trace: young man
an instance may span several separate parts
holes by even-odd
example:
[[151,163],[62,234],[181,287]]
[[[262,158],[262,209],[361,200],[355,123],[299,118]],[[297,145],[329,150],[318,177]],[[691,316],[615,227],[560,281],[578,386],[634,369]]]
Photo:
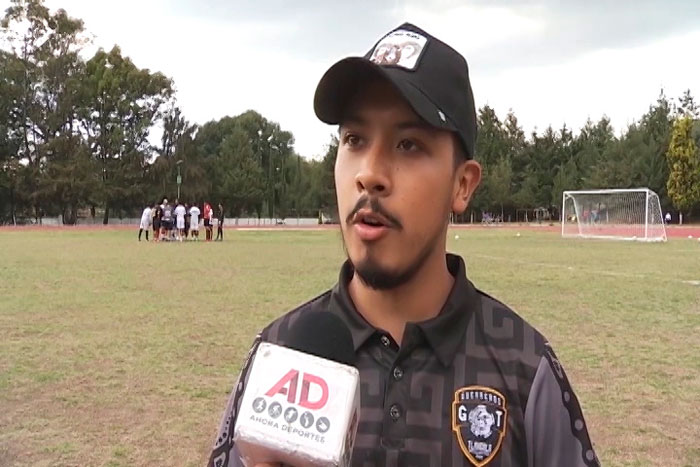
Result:
[[149,231],[151,224],[151,206],[147,205],[143,211],[142,216],[140,222],[140,227],[138,237],[139,243],[141,240],[141,235],[145,230],[146,236],[146,241],[149,241]]
[[215,241],[223,241],[223,225],[225,216],[224,209],[223,205],[219,202],[217,212],[217,236]]
[[213,211],[210,204],[206,201],[203,206],[203,221],[205,229],[205,241],[211,241],[213,236],[212,227]]
[[170,241],[173,227],[173,208],[168,202],[167,198],[164,198],[161,207],[161,225],[162,229],[161,236],[161,240]]
[[183,205],[177,199],[176,202],[177,205],[174,211],[176,217],[177,239],[178,241],[182,242],[184,238],[185,228],[185,216],[187,211]]
[[199,222],[200,210],[196,205],[192,205],[189,211],[190,215],[190,229],[192,236],[192,240],[198,241],[199,226]]
[[152,220],[154,237],[154,241],[157,242],[159,241],[161,228],[162,208],[156,201],[152,210]]
[[[463,213],[480,181],[482,168],[475,160],[476,116],[467,63],[455,50],[409,23],[403,25],[380,40],[365,57],[341,60],[327,71],[317,87],[314,105],[317,116],[326,123],[340,124],[340,141],[334,170],[341,232],[348,258],[342,267],[336,287],[276,320],[255,339],[254,350],[261,340],[285,345],[291,322],[312,311],[337,314],[350,329],[361,379],[361,413],[352,459],[353,466],[391,466],[585,467],[598,465],[578,401],[555,354],[545,338],[507,306],[477,289],[467,277],[463,258],[445,253],[449,213]],[[208,465],[242,466],[232,435],[247,375],[246,364],[229,401]],[[395,49],[389,65],[376,50]]]
[[186,241],[188,239],[191,222],[190,206],[189,203],[185,203],[184,208],[185,206],[185,226],[184,235]]

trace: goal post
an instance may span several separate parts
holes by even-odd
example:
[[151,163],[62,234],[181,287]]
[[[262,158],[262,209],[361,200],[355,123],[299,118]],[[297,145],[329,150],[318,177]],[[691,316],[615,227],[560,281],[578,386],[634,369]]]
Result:
[[636,189],[613,189],[564,191],[562,200],[561,235],[566,238],[598,238],[654,242],[667,241],[666,232],[658,195],[646,187]]

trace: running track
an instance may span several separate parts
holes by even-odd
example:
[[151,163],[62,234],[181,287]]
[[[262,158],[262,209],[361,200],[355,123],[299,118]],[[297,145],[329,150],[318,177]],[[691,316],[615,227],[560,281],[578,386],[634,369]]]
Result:
[[[27,225],[23,226],[0,226],[0,232],[27,231],[90,231],[113,230],[138,230],[138,225],[105,225],[57,226]],[[521,230],[558,233],[562,230],[560,225],[524,225],[512,223],[499,225],[485,226],[478,224],[470,224],[452,225],[451,229],[469,230],[473,229],[484,230],[496,229]],[[338,229],[337,225],[326,225],[292,226],[279,225],[275,226],[225,226],[226,230],[255,231],[314,231],[333,230]],[[700,238],[700,225],[690,225],[686,226],[666,226],[667,237],[680,238],[691,236],[695,238]]]

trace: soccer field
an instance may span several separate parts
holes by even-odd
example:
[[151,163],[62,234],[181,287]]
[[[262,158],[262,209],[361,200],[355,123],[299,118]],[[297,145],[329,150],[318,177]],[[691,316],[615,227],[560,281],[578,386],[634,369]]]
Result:
[[[339,235],[336,231],[227,231],[224,243],[138,244],[135,230],[53,230],[17,231],[0,229],[0,466],[143,466],[148,465],[203,466],[237,370],[256,332],[276,316],[332,287],[344,256]],[[517,238],[513,229],[460,229],[449,234],[448,249],[465,257],[470,278],[481,289],[510,305],[548,337],[561,359],[580,398],[599,457],[605,466],[699,466],[700,458],[700,242],[675,238],[662,245],[607,241],[562,240],[557,234],[526,230]]]

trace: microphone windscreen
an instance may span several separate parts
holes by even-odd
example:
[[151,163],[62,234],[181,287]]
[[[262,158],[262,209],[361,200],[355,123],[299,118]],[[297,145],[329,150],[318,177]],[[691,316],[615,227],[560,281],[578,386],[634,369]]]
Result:
[[309,354],[351,366],[355,364],[355,354],[352,336],[350,331],[341,318],[331,312],[311,312],[303,314],[294,322],[289,331],[289,336],[287,342],[287,347]]

